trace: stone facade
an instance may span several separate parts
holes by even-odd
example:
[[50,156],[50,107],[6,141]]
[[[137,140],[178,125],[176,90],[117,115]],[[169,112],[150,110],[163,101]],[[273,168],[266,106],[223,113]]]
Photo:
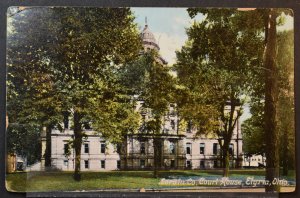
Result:
[[[153,135],[141,134],[128,135],[123,144],[118,146],[110,143],[100,137],[98,133],[92,130],[84,130],[88,137],[83,142],[81,152],[81,171],[88,171],[121,170],[152,170],[154,167],[154,162]],[[217,139],[212,137],[204,137],[194,138],[195,132],[188,131],[183,134],[172,133],[159,135],[157,138],[161,146],[160,157],[158,163],[158,169],[162,170],[179,169],[211,169],[220,167],[220,147]],[[65,129],[64,133],[58,130],[52,130],[51,143],[51,153],[52,167],[56,168],[60,170],[70,171],[74,170],[74,150],[70,148],[70,155],[65,154],[67,143],[72,139],[73,131],[69,129]],[[240,130],[236,127],[234,136],[231,142],[230,150],[231,158],[231,167],[237,167],[237,157],[241,157],[242,153],[242,139],[236,137],[238,132],[240,136]]]
[[[110,170],[114,170],[118,169],[117,164],[120,159],[120,157],[115,146],[100,138],[98,133],[92,130],[86,130],[85,132],[89,138],[83,140],[81,152],[81,170],[83,171],[87,170],[92,171]],[[61,170],[74,170],[75,166],[74,160],[75,158],[75,152],[73,148],[68,148],[69,152],[68,154],[66,147],[68,147],[68,141],[72,140],[73,130],[66,129],[62,134],[59,130],[53,130],[51,138],[51,166]]]

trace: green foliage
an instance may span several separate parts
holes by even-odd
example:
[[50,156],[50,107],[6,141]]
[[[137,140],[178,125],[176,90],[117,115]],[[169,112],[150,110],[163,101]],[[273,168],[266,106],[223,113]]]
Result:
[[278,113],[279,126],[280,142],[280,156],[281,165],[286,169],[291,169],[295,167],[295,112],[294,105],[295,107],[294,98],[294,37],[294,31],[286,31],[278,34],[278,49],[277,62],[279,70],[279,90]]
[[[36,140],[43,125],[44,126],[55,125],[61,118],[59,112],[61,107],[60,102],[60,95],[56,93],[56,88],[51,77],[50,72],[52,68],[48,67],[48,60],[46,56],[49,46],[44,42],[52,36],[47,34],[45,21],[49,18],[49,13],[42,9],[36,9],[34,10],[28,9],[11,16],[8,27],[11,31],[8,32],[7,41],[7,110],[10,124],[7,134],[8,136],[7,141],[19,146],[18,148],[10,144],[6,145],[8,150],[27,157],[29,162],[38,160],[40,157],[40,148],[40,142]],[[36,29],[37,25],[40,29],[40,32]],[[25,155],[23,150],[27,150]]]
[[174,102],[174,80],[170,73],[170,68],[160,62],[158,51],[153,50],[149,50],[140,55],[138,60],[125,66],[121,73],[122,84],[127,88],[127,92],[133,95],[134,106],[136,102],[142,102],[142,107],[138,110],[147,112],[147,119],[143,120],[140,116],[137,122],[143,125],[139,129],[131,132],[143,133],[147,133],[147,135],[152,135],[154,151],[154,177],[158,176],[157,167],[161,160],[161,151],[162,146],[160,136],[163,132],[162,127],[164,125],[163,120],[169,109],[170,103]]
[[23,157],[26,157],[27,161],[28,166],[29,165],[33,164],[40,159],[41,155],[41,144],[39,140],[40,136],[40,133],[41,129],[37,127],[39,126],[34,126],[27,124],[10,124],[7,130],[6,142],[7,148],[7,153],[11,153],[15,154],[15,153]]
[[74,126],[75,138],[72,145],[78,147],[84,135],[82,131],[84,123],[93,120],[95,129],[114,141],[120,141],[126,131],[134,130],[136,117],[132,112],[131,100],[125,95],[122,87],[119,82],[117,72],[125,63],[134,60],[138,55],[141,48],[141,44],[137,28],[133,22],[134,18],[129,8],[87,8],[71,7],[39,8],[35,7],[26,9],[14,15],[10,27],[11,33],[8,37],[8,112],[11,122],[25,122],[29,124],[37,124],[40,128],[45,125],[56,126],[62,129],[60,123],[64,112],[70,112],[74,119]]
[[174,79],[170,73],[170,68],[161,64],[159,60],[159,56],[156,51],[148,51],[141,55],[138,60],[127,65],[124,68],[121,72],[121,76],[122,82],[127,89],[127,92],[134,95],[139,95],[135,100],[141,100],[144,102],[142,108],[150,109],[151,113],[150,114],[151,119],[148,120],[145,124],[145,129],[149,132],[158,134],[161,133],[162,121],[163,116],[167,113],[170,103],[174,102]]
[[250,156],[255,154],[259,154],[264,155],[265,153],[265,137],[263,121],[263,103],[256,102],[258,103],[252,103],[251,108],[251,118],[248,119],[243,122],[242,126],[243,146],[243,151],[245,154]]
[[[294,81],[293,72],[294,63],[293,31],[279,32],[277,36],[278,44],[277,65],[279,72],[278,78],[279,84],[279,99],[277,109],[278,107],[278,126],[280,137],[280,154],[281,162],[288,157],[289,167],[294,167],[295,149],[294,107],[294,102],[293,85]],[[264,97],[262,87],[264,87],[264,81],[257,81],[258,82],[253,88],[250,104],[252,117],[245,121],[242,127],[243,137],[243,149],[245,153],[250,155],[255,154],[265,154],[266,151],[265,144],[264,120]],[[256,75],[252,75],[254,79],[262,78],[262,71]],[[260,86],[255,87],[259,82]]]
[[169,104],[172,100],[173,86],[173,79],[169,72],[169,68],[162,65],[155,59],[155,54],[147,53],[146,56],[147,64],[145,76],[145,85],[144,90],[141,96],[145,102],[145,107],[152,109],[152,114],[163,115],[168,110]]
[[[183,85],[184,93],[189,96],[189,100],[183,99],[179,99],[180,108],[183,118],[189,120],[193,119],[193,123],[198,130],[196,135],[211,133],[217,135],[219,139],[223,139],[224,142],[219,141],[222,151],[224,171],[224,176],[228,176],[228,169],[229,157],[228,150],[231,139],[238,120],[242,113],[242,108],[245,96],[253,93],[253,87],[260,87],[262,78],[253,78],[252,76],[263,71],[263,61],[264,39],[260,32],[264,27],[264,18],[261,9],[251,13],[251,15],[243,14],[235,9],[215,9],[191,8],[187,10],[192,19],[199,13],[203,14],[205,18],[200,22],[196,22],[187,30],[188,40],[186,44],[177,54],[177,61],[175,68],[178,74],[179,84]],[[195,109],[202,113],[191,114]]]
[[[192,122],[196,124],[200,122],[197,126],[199,128],[204,125],[212,126],[206,132],[212,133],[219,130],[219,125],[220,118],[224,125],[225,131],[230,128],[234,128],[235,119],[230,118],[230,114],[224,114],[224,107],[226,102],[233,103],[237,101],[243,102],[241,97],[249,92],[249,88],[251,84],[251,73],[254,67],[262,63],[262,39],[256,31],[240,32],[241,25],[237,17],[240,14],[234,9],[206,9],[199,8],[195,9],[187,9],[192,18],[199,12],[205,15],[205,19],[200,22],[195,22],[187,31],[189,39],[187,43],[177,54],[178,61],[175,66],[179,79],[179,83],[185,86],[182,90],[187,94],[189,99],[182,99],[180,102],[183,116],[187,119],[198,118]],[[195,115],[191,115],[192,109],[199,109]],[[231,139],[231,132],[227,134],[219,134],[223,137],[224,135]],[[238,109],[232,109],[233,112]],[[198,133],[203,133],[204,131]]]

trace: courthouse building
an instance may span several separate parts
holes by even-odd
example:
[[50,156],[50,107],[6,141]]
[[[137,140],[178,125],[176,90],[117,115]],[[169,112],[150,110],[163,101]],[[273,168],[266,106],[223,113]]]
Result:
[[[154,150],[153,141],[155,140],[159,150],[159,156],[157,160],[157,168],[166,170],[175,169],[210,169],[220,167],[220,146],[216,137],[210,136],[203,136],[195,138],[196,130],[192,127],[191,123],[188,123],[186,129],[179,129],[179,118],[177,114],[176,104],[170,104],[169,109],[163,119],[163,125],[161,133],[156,136],[150,135],[140,130],[137,133],[129,134],[121,145],[114,145],[99,136],[99,133],[88,128],[84,131],[88,137],[83,140],[81,152],[81,171],[88,171],[115,170],[129,170],[152,169],[154,166]],[[51,139],[51,167],[63,170],[74,170],[75,166],[75,153],[73,149],[70,150],[69,155],[66,155],[68,143],[73,137],[73,131],[69,128],[70,124],[66,123],[64,131],[52,130]],[[237,122],[229,149],[231,167],[237,167],[236,159],[242,155],[242,141],[241,137],[240,123]],[[143,42],[144,50],[154,49],[159,51],[159,46],[153,34],[146,25],[141,34],[141,38]],[[137,101],[136,110],[140,112],[144,121],[152,114],[149,109],[143,108],[143,101]],[[42,138],[42,151],[44,154],[45,148],[46,140]],[[161,56],[158,61],[163,64],[168,64]]]

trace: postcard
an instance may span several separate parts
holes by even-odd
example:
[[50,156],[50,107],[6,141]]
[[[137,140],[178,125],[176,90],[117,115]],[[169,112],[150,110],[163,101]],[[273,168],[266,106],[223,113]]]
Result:
[[176,8],[168,7],[43,7],[17,6],[7,9],[7,83],[6,190],[13,192],[138,192],[263,192],[283,193],[295,191],[296,183],[294,77],[294,10],[279,8],[222,8],[186,7]]

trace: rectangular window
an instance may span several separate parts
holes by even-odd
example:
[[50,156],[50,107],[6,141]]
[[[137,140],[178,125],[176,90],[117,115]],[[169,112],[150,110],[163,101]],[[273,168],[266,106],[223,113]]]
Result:
[[200,143],[200,154],[204,154],[205,152],[205,143]]
[[205,152],[205,143],[200,143],[200,154],[204,154]]
[[140,142],[140,152],[141,154],[145,154],[145,142]]
[[146,160],[142,159],[140,161],[140,167],[143,168],[145,167],[145,161]]
[[186,154],[191,154],[191,143],[186,143]]
[[117,169],[120,169],[121,167],[121,161],[119,160],[117,160]]
[[191,168],[191,161],[189,160],[186,161],[186,166],[187,168]]
[[170,123],[172,130],[175,130],[175,121],[173,120],[172,119]]
[[117,144],[116,149],[117,153],[120,154],[121,152],[121,145],[119,144]]
[[101,142],[101,153],[105,153],[106,147],[106,146],[105,142]]
[[101,160],[101,168],[104,169],[105,169],[105,160]]
[[229,148],[229,155],[233,155],[234,148],[232,143],[231,145],[230,143]]
[[214,168],[218,168],[218,165],[217,160],[214,160]]
[[88,169],[89,167],[89,161],[88,160],[84,160],[85,169]]
[[69,151],[69,149],[68,144],[64,144],[64,154],[67,155]]
[[64,160],[64,166],[68,166],[68,160]]
[[172,142],[171,140],[170,145],[170,152],[171,154],[175,154],[175,142]]
[[89,153],[89,145],[90,144],[86,143],[84,145],[84,153]]
[[218,154],[218,143],[213,143],[213,154],[216,155]]
[[175,168],[175,160],[171,160],[171,168]]
[[200,168],[205,168],[205,161],[201,160],[200,163]]

